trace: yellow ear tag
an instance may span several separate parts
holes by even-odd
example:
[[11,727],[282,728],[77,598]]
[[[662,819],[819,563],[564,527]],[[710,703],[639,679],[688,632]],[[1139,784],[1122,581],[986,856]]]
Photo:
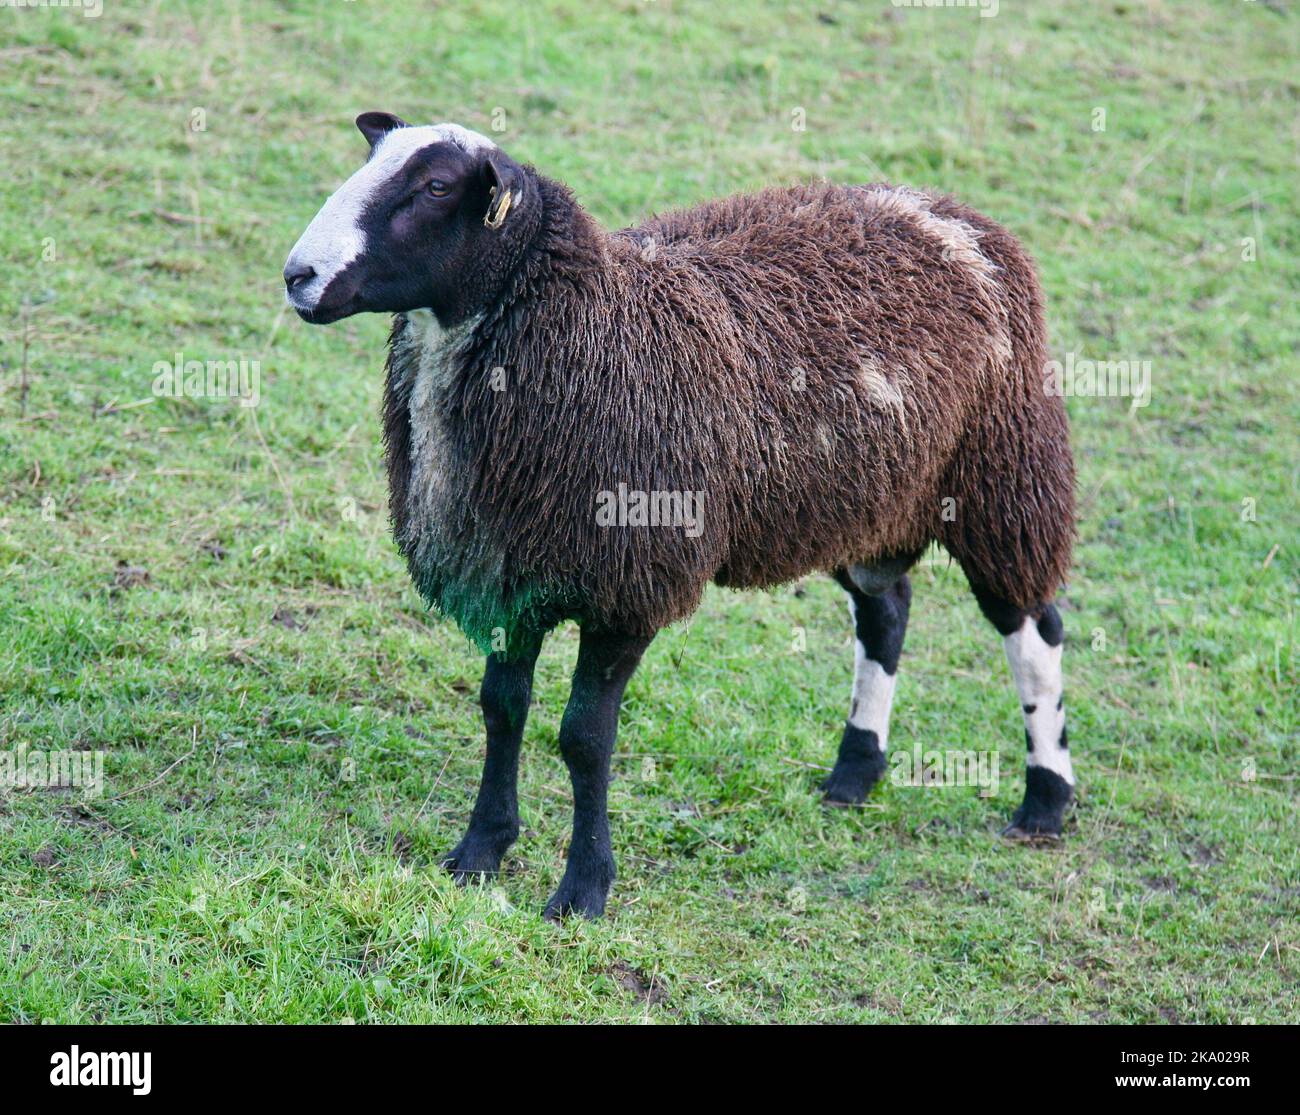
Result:
[[[512,196],[511,191],[507,189],[502,196],[501,201],[494,206],[490,206],[484,220],[485,226],[494,230],[500,228],[504,222],[512,203]],[[492,197],[495,202],[496,187],[492,187]]]

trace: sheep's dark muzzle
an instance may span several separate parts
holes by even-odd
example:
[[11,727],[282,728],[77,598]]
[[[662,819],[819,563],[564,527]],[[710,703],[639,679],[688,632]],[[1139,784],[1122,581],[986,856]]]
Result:
[[354,308],[351,304],[353,300],[349,300],[349,302],[339,307],[324,307],[318,306],[312,309],[294,308],[299,317],[305,322],[316,325],[330,324],[359,312],[359,308]]

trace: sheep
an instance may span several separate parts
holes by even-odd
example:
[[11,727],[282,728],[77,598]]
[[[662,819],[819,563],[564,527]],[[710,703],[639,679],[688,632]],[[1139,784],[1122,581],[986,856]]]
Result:
[[284,270],[288,301],[305,322],[323,324],[365,311],[393,313],[382,415],[394,539],[425,602],[454,620],[487,657],[480,697],[487,738],[482,782],[464,837],[443,861],[459,882],[495,873],[520,829],[515,781],[535,662],[546,633],[568,619],[580,624],[578,660],[558,742],[573,783],[574,819],[565,872],[545,915],[602,915],[616,871],[605,804],[622,692],[657,631],[693,613],[709,581],[735,589],[767,588],[828,571],[847,593],[856,643],[850,711],[823,795],[829,804],[860,804],[884,772],[891,704],[912,594],[907,573],[926,548],[938,542],[961,564],[982,612],[1002,636],[1024,717],[1028,753],[1025,796],[1005,833],[1024,838],[1057,836],[1075,790],[1062,699],[1062,621],[1052,601],[1067,572],[1074,533],[1074,471],[1063,402],[1040,382],[1046,355],[1042,297],[1031,259],[1007,230],[948,196],[888,185],[792,185],[708,202],[611,233],[599,227],[563,185],[512,159],[491,139],[454,124],[412,126],[392,114],[365,112],[356,121],[371,147],[368,161],[328,200],[294,247]]

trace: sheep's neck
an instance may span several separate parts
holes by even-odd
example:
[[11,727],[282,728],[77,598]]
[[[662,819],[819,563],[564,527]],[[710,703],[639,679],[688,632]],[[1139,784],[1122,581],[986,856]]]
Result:
[[404,364],[403,374],[409,378],[408,420],[410,465],[406,507],[408,523],[417,531],[427,530],[450,495],[449,485],[455,454],[452,430],[443,407],[451,379],[457,372],[457,354],[463,342],[473,331],[479,319],[473,318],[448,329],[443,327],[431,311],[417,310],[408,314],[406,329],[397,342],[397,349]]

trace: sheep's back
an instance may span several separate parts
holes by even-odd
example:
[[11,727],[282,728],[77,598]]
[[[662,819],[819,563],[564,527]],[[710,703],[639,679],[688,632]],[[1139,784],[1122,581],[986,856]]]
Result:
[[641,249],[643,267],[669,273],[690,287],[711,289],[725,312],[735,344],[729,359],[713,360],[715,409],[752,435],[741,439],[742,453],[728,496],[729,555],[716,577],[729,585],[766,585],[852,561],[915,553],[932,539],[945,494],[939,487],[954,453],[977,412],[1013,388],[1009,299],[1003,269],[980,252],[981,230],[947,208],[948,200],[889,187],[803,186],[726,199],[666,215],[620,234]]

